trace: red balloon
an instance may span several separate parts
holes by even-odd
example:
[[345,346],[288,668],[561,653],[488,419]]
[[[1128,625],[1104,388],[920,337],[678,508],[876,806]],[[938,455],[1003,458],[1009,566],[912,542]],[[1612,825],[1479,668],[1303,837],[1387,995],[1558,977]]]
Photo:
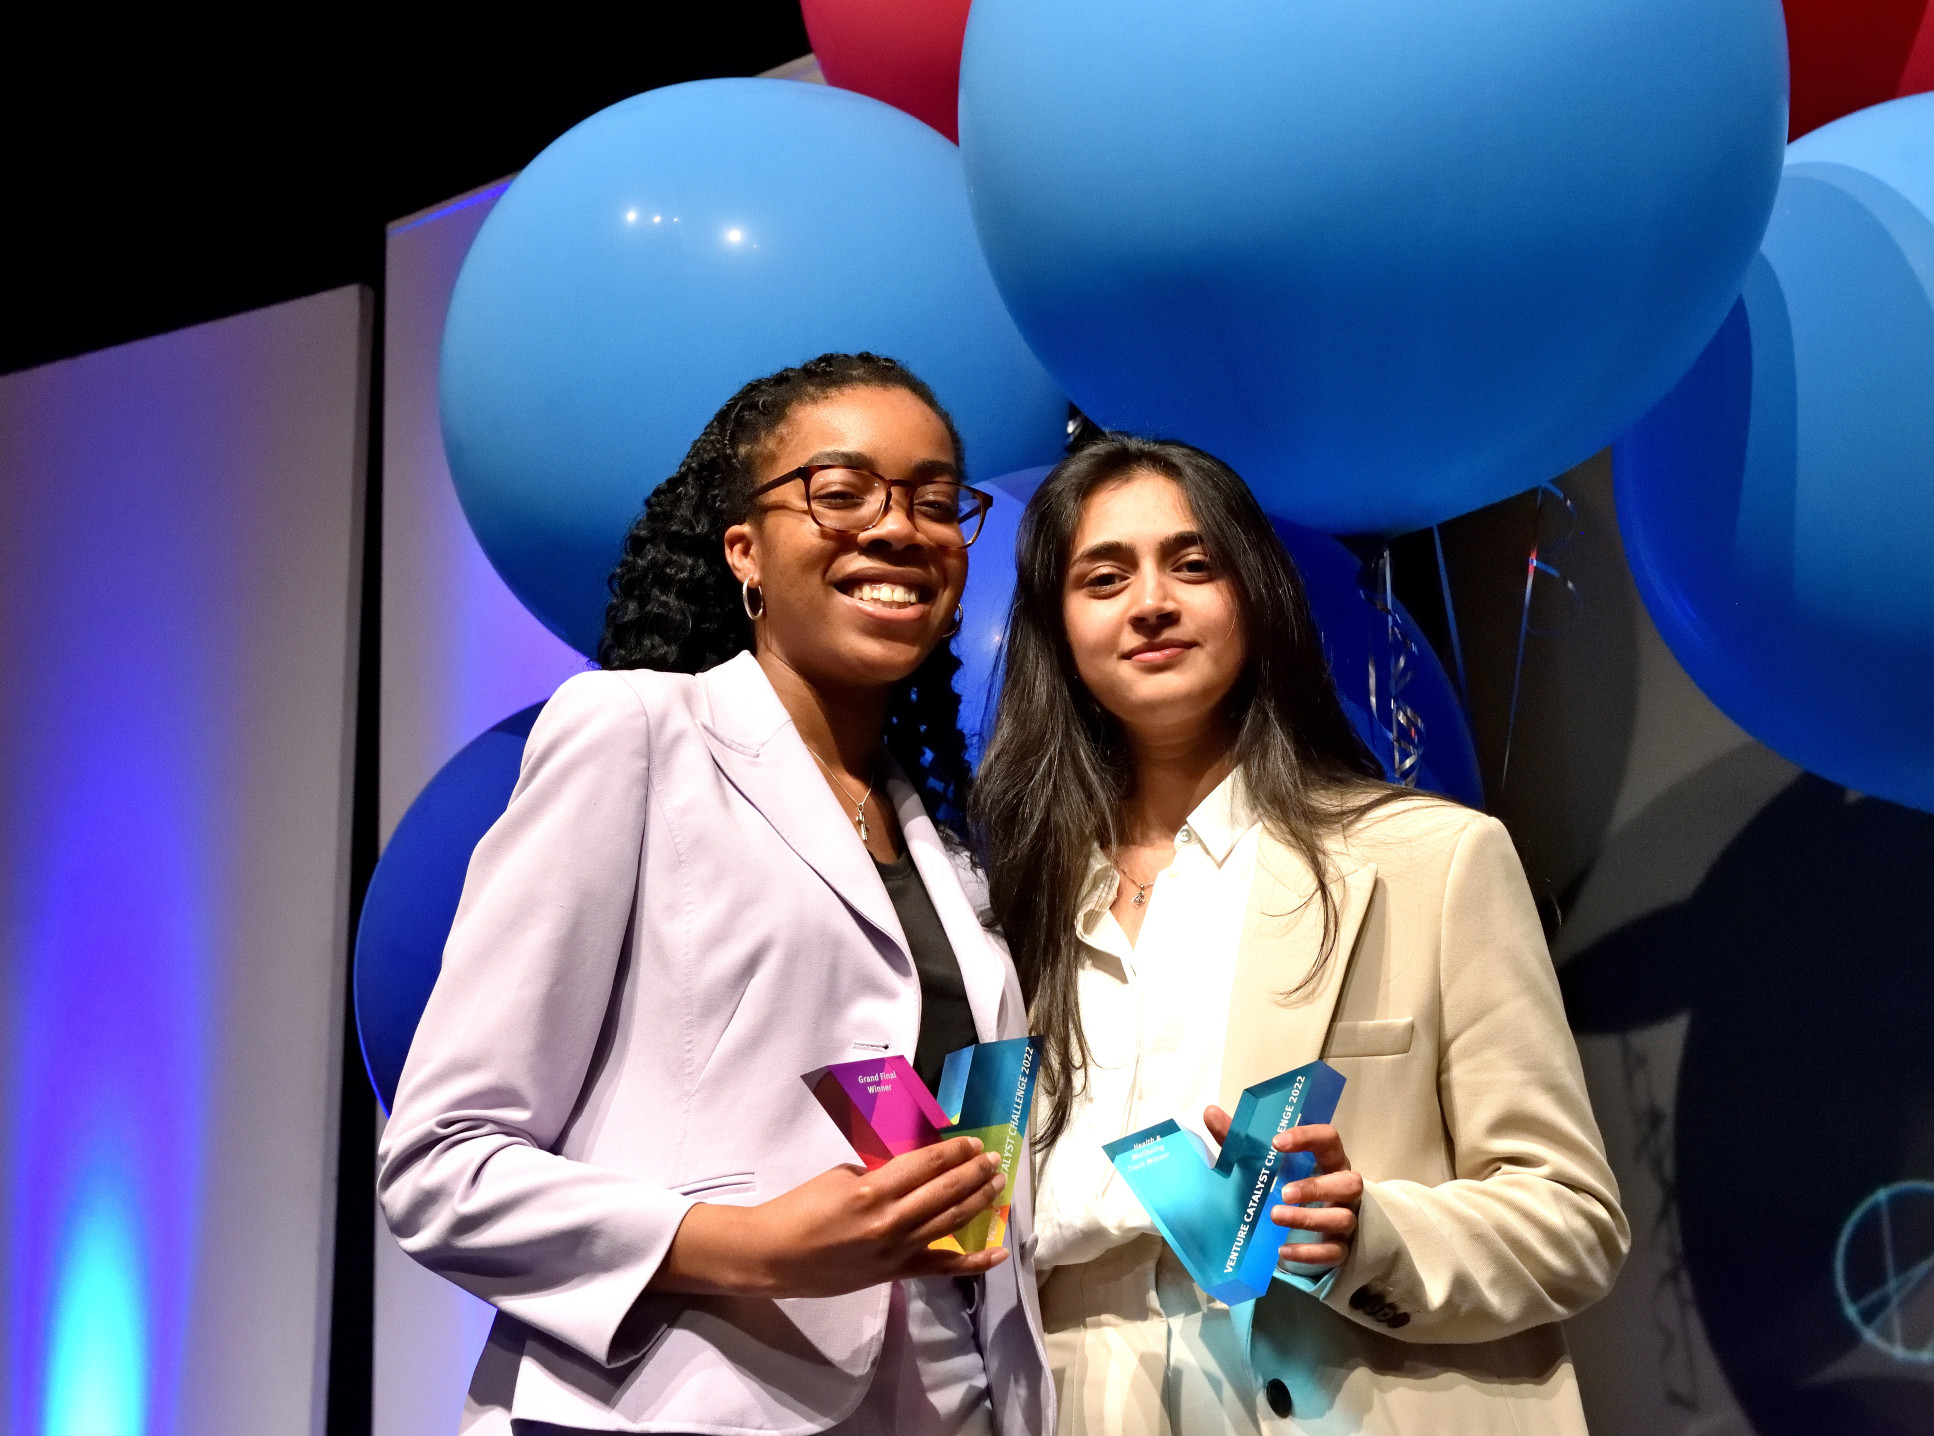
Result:
[[1784,0],[1789,46],[1791,81],[1789,140],[1842,116],[1893,98],[1934,89],[1934,0]]
[[867,94],[917,117],[956,143],[960,55],[970,0],[801,0],[805,24],[823,75],[829,84]]

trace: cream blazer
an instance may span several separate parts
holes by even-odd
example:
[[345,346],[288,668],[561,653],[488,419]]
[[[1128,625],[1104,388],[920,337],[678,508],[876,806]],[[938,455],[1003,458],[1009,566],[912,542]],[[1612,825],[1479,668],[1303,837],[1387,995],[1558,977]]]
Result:
[[[1232,987],[1219,1102],[1232,1111],[1244,1087],[1322,1056],[1348,1078],[1335,1121],[1365,1188],[1356,1243],[1319,1298],[1281,1281],[1260,1301],[1233,1309],[1238,1340],[1246,1340],[1266,1430],[1309,1436],[1572,1436],[1587,1429],[1560,1322],[1607,1294],[1630,1243],[1533,901],[1508,834],[1494,818],[1424,797],[1392,804],[1366,817],[1332,847],[1338,926],[1336,946],[1314,981],[1303,985],[1321,948],[1322,909],[1308,865],[1265,832]],[[1064,1405],[1098,1394],[1064,1389]]]

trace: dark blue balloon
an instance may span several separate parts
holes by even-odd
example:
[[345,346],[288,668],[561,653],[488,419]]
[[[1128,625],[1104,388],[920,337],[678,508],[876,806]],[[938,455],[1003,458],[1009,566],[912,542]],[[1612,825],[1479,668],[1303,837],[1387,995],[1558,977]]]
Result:
[[[1387,716],[1391,654],[1387,618],[1364,594],[1361,563],[1344,545],[1329,536],[1277,518],[1274,525],[1301,574],[1347,716],[1390,778],[1396,775],[1391,739],[1371,717],[1370,664],[1378,665],[1377,693],[1379,714]],[[1395,614],[1413,649],[1408,682],[1398,696],[1417,712],[1423,726],[1422,760],[1415,785],[1480,810],[1484,807],[1484,793],[1473,740],[1462,703],[1425,634],[1401,603],[1394,603]]]
[[969,575],[962,601],[962,625],[954,647],[963,665],[954,682],[961,697],[960,723],[968,741],[969,761],[977,763],[991,729],[997,698],[1007,620],[1016,582],[1016,550],[1020,519],[1027,502],[1050,468],[1040,466],[1000,477],[983,485],[995,499],[970,555]]
[[555,633],[587,655],[594,651],[621,542],[648,492],[673,471],[714,412],[746,381],[827,351],[871,350],[903,361],[932,386],[958,422],[973,474],[999,474],[1059,454],[1066,405],[1007,317],[976,243],[956,149],[926,125],[873,99],[822,85],[736,78],[665,87],[616,104],[571,129],[533,160],[497,203],[469,252],[452,297],[442,349],[441,411],[451,470],[468,520],[507,586]]
[[367,1072],[386,1111],[389,1107],[415,1030],[440,970],[443,948],[457,909],[473,848],[505,809],[517,778],[525,741],[543,705],[539,703],[516,713],[470,742],[433,777],[399,822],[370,880],[359,923],[354,962],[354,1009]]
[[961,70],[960,137],[976,221],[995,279],[1022,332],[1071,399],[1101,424],[1191,440],[1243,472],[1270,510],[1330,533],[1419,528],[1545,481],[1609,443],[1682,374],[1723,320],[1764,228],[1779,175],[1786,124],[1786,35],[1776,0],[1355,0],[1343,5],[1251,0],[975,0]]
[[1740,298],[1719,334],[1680,384],[1615,447],[1619,525],[1639,591],[1668,645],[1703,692],[1742,728],[1792,761],[1847,787],[1934,812],[1934,561],[1934,96],[1915,96],[1854,113],[1793,144],[1772,222]]

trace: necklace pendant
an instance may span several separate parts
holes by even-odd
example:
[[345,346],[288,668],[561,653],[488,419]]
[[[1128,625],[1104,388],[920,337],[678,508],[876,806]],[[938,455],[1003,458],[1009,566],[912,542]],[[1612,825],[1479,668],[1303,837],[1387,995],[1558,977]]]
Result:
[[864,843],[869,839],[869,829],[867,824],[863,817],[856,817],[856,821],[859,835]]
[[1147,896],[1147,892],[1146,888],[1139,888],[1136,894],[1132,901],[1132,906],[1136,908],[1140,908],[1144,906]]

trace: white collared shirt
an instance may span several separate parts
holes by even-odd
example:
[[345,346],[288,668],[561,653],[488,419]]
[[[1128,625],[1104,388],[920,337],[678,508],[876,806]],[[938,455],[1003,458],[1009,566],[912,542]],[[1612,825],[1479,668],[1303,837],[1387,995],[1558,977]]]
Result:
[[1174,859],[1151,886],[1138,939],[1132,946],[1111,911],[1119,875],[1098,848],[1093,854],[1076,926],[1083,950],[1076,990],[1091,1059],[1068,1125],[1044,1163],[1035,1201],[1038,1271],[1085,1262],[1156,1228],[1143,1207],[1116,1175],[1102,1144],[1171,1117],[1216,1148],[1203,1127],[1203,1108],[1217,1100],[1231,990],[1249,891],[1255,875],[1260,828],[1237,770],[1202,801],[1176,835]]

